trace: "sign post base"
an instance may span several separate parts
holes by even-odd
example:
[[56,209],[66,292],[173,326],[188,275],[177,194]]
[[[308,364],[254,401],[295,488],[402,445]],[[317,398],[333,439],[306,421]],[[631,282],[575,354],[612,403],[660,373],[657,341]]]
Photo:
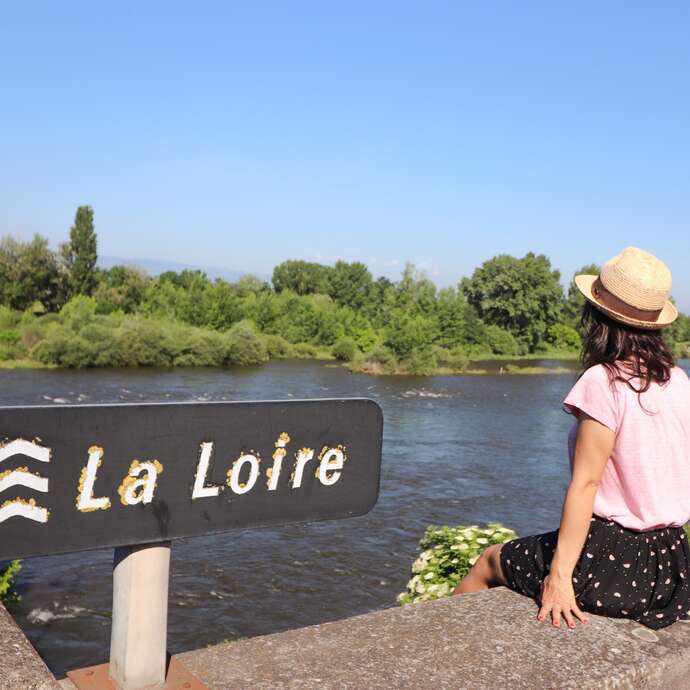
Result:
[[[110,676],[108,663],[66,672],[67,676],[78,690],[120,690]],[[165,682],[161,685],[155,686],[155,690],[211,690],[197,678],[178,660],[174,657],[170,657]]]

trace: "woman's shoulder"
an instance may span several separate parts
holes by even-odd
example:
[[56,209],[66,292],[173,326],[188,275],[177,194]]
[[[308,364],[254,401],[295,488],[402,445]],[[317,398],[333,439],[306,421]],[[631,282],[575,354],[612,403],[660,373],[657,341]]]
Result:
[[612,386],[606,368],[603,364],[597,364],[589,367],[582,372],[569,392],[563,402],[566,411],[580,418],[579,412],[583,412],[608,427],[615,432],[618,426],[620,413],[616,388]]
[[597,363],[590,366],[583,370],[578,374],[572,387],[570,397],[578,391],[603,394],[608,393],[616,396],[617,390],[617,385],[614,377],[609,373],[609,369],[603,363]]
[[690,386],[690,378],[686,372],[682,367],[675,363],[671,370],[671,378],[677,381],[680,381],[682,385],[686,386]]
[[607,367],[602,363],[597,363],[599,364],[592,365],[583,371],[580,377],[581,379],[595,381],[602,381],[611,382],[612,378]]
[[[598,363],[587,368],[579,375],[579,380],[599,383],[602,382],[607,382],[613,390],[627,387],[624,381],[618,379],[614,370],[603,363]],[[684,369],[676,363],[670,368],[670,376],[672,381],[677,385],[686,387],[690,387],[690,378]],[[619,366],[614,367],[620,372],[624,374],[626,379],[633,372],[627,367],[625,362],[621,361]]]

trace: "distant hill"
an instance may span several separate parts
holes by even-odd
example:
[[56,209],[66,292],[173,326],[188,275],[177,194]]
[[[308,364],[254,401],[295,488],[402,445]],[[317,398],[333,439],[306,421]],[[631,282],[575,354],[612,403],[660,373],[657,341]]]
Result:
[[144,271],[150,276],[156,276],[166,271],[201,270],[211,279],[219,278],[231,282],[235,282],[244,275],[253,275],[260,279],[270,283],[272,277],[266,274],[249,272],[214,266],[200,266],[170,261],[141,258],[127,258],[108,256],[99,256],[98,265],[105,269],[118,265],[124,265],[138,268]]

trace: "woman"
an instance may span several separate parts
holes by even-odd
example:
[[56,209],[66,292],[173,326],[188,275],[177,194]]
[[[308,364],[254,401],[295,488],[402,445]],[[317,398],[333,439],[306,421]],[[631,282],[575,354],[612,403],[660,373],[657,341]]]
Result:
[[582,315],[584,341],[581,360],[584,370],[564,400],[565,410],[576,417],[568,439],[571,479],[564,501],[559,529],[488,547],[453,593],[457,594],[503,585],[534,599],[539,606],[537,618],[545,621],[550,613],[553,626],[560,627],[561,615],[572,629],[577,619],[586,624],[588,612],[632,619],[655,630],[690,617],[690,548],[682,527],[690,518],[690,379],[675,363],[662,337],[662,329],[677,319],[678,311],[668,299],[671,287],[671,272],[656,256],[630,246],[604,264],[599,276],[577,275],[574,281],[586,299]]

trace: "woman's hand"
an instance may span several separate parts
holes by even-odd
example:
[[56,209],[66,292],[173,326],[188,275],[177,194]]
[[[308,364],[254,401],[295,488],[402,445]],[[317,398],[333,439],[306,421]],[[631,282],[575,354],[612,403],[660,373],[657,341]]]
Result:
[[572,579],[548,573],[545,577],[542,584],[541,607],[537,616],[538,620],[543,621],[550,612],[552,616],[552,622],[555,627],[560,627],[561,614],[565,618],[569,628],[575,628],[573,614],[584,624],[588,619],[585,613],[581,611],[576,602]]

